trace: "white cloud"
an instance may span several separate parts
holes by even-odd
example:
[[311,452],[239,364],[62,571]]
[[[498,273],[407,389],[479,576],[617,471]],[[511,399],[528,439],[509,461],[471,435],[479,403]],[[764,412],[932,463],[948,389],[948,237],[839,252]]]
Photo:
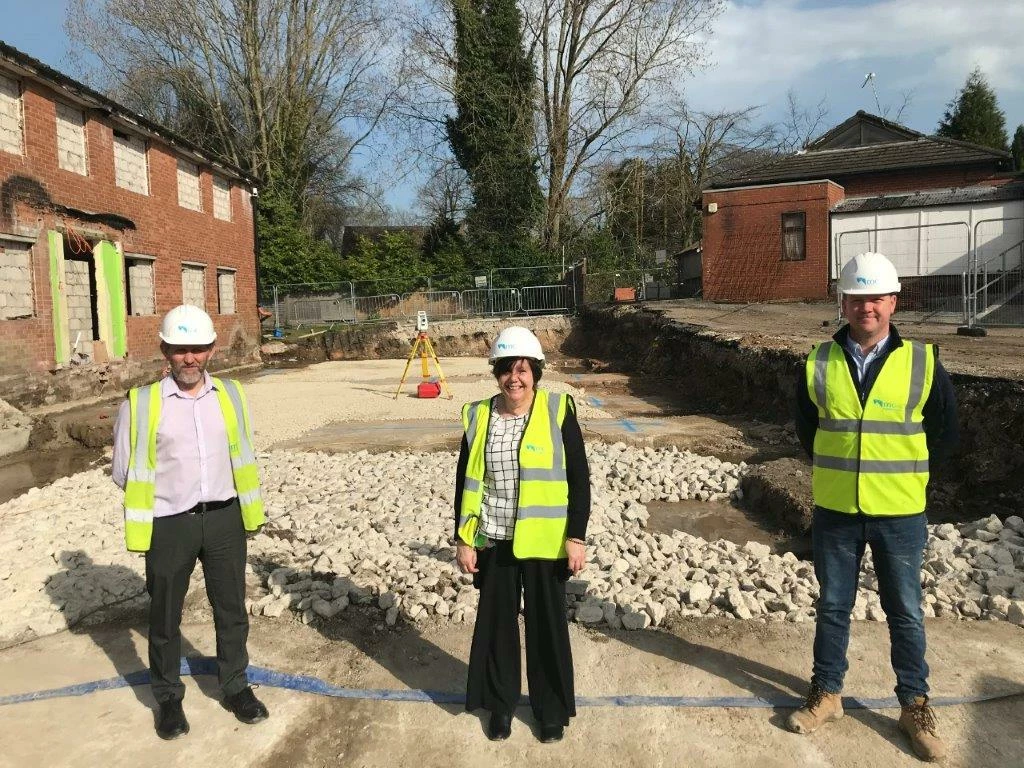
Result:
[[1000,97],[1024,98],[1024,80],[1021,76],[1020,30],[1024,28],[1024,2],[1017,0],[883,0],[879,2],[824,6],[796,0],[762,0],[742,5],[732,1],[716,23],[714,35],[708,40],[711,65],[686,85],[687,95],[701,105],[734,106],[738,103],[765,102],[766,91],[773,95],[812,75],[821,81],[830,66],[847,76],[850,68],[861,62],[865,72],[874,68],[873,61],[891,65],[887,74],[888,88],[947,93],[950,99],[975,65],[980,65]]

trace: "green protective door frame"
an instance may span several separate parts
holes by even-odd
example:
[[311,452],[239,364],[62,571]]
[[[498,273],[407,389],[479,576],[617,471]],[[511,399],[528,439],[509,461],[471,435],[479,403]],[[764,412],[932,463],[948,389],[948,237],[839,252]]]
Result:
[[53,336],[55,353],[54,358],[58,364],[67,363],[70,357],[67,302],[66,298],[63,236],[60,232],[49,230],[47,234],[49,250],[49,277],[51,293],[52,307]]
[[109,339],[111,357],[125,358],[127,350],[126,304],[125,300],[123,275],[124,271],[121,251],[114,244],[104,240],[99,242],[93,250],[97,273],[97,284],[103,288],[99,293],[101,323],[106,320],[106,334],[101,330],[101,337]]

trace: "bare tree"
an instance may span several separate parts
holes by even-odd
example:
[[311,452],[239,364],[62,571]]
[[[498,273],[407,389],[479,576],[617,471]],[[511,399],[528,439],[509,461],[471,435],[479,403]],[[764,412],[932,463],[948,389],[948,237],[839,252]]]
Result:
[[702,221],[699,209],[703,190],[711,184],[774,162],[787,150],[788,135],[780,134],[778,125],[758,121],[760,107],[753,106],[733,111],[703,112],[690,110],[684,105],[675,105],[657,118],[647,133],[654,137],[631,157],[587,169],[589,205],[575,205],[573,215],[567,215],[562,230],[563,241],[571,241],[589,231],[591,221],[600,220],[600,226],[618,245],[621,257],[630,263],[645,264],[657,249],[679,250],[700,238]]
[[374,0],[72,0],[67,27],[72,39],[92,52],[102,64],[103,86],[144,113],[165,122],[275,186],[297,203],[312,196],[338,200],[352,182],[346,171],[349,161],[386,115],[396,91],[389,57],[390,29],[386,15]]
[[446,221],[455,223],[460,220],[471,203],[471,194],[466,173],[453,159],[441,162],[420,189],[418,195],[418,207],[429,222]]
[[527,42],[538,61],[541,84],[541,152],[547,197],[543,242],[550,248],[559,243],[562,217],[573,188],[582,169],[606,153],[623,148],[627,135],[643,124],[644,117],[659,100],[664,101],[703,58],[699,37],[709,31],[711,23],[723,7],[722,0],[525,0]]
[[828,101],[824,97],[812,107],[802,106],[794,90],[790,89],[786,95],[786,106],[784,118],[776,125],[776,130],[782,141],[781,148],[786,152],[792,152],[803,148],[824,131],[822,130],[829,113]]
[[900,101],[897,107],[888,103],[883,106],[881,116],[894,122],[899,123],[907,109],[912,105],[915,94],[915,90],[900,90]]

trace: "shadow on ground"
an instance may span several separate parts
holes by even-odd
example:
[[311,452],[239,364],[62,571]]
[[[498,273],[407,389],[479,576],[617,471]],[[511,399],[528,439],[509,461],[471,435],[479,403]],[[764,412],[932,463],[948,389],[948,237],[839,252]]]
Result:
[[[51,601],[65,610],[70,600],[80,600],[85,596],[101,601],[98,606],[68,617],[70,631],[75,634],[87,635],[107,657],[117,674],[132,681],[145,680],[130,687],[140,704],[156,712],[157,706],[148,684],[148,661],[144,661],[137,648],[135,635],[145,637],[149,631],[145,616],[148,609],[148,599],[139,605],[146,592],[145,580],[132,569],[119,565],[96,564],[84,550],[63,551],[60,556],[61,569],[48,580],[46,589]],[[203,655],[183,636],[182,653],[188,667],[198,673],[209,666],[198,663]],[[216,678],[205,674],[195,674],[196,684],[206,697],[219,701],[221,697]]]
[[[685,635],[692,633],[690,622],[680,621],[670,625],[670,631],[658,630],[639,631],[612,630],[604,629],[603,633],[628,646],[704,672],[724,680],[756,697],[768,700],[802,698],[807,692],[810,681],[753,659],[748,655],[718,648],[713,645],[688,639]],[[912,754],[907,743],[896,727],[896,715],[865,709],[846,709],[846,715],[868,727],[904,754]],[[794,707],[776,706],[768,716],[771,724],[782,731],[787,731],[785,722]],[[744,643],[729,643],[732,648],[758,647],[747,638]],[[808,667],[810,665],[811,647],[806,649]],[[728,631],[721,639],[728,643]],[[688,695],[684,690],[677,695]],[[794,734],[791,738],[802,738]]]

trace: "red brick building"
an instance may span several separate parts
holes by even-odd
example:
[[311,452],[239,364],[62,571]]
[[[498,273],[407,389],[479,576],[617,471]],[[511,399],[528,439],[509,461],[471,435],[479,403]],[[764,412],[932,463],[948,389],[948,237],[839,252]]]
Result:
[[[861,111],[798,152],[757,170],[724,180],[703,192],[703,296],[714,301],[826,300],[835,271],[836,239],[844,216],[859,227],[896,231],[889,223],[917,222],[902,228],[932,233],[945,226],[944,237],[959,239],[940,263],[947,273],[956,267],[970,247],[973,223],[982,216],[970,207],[1001,205],[1004,200],[1020,201],[1024,196],[1022,185],[1014,184],[1009,153],[923,134]],[[860,247],[883,250],[877,231]],[[889,211],[891,222],[873,214],[870,224],[864,224],[867,213]],[[900,274],[932,274],[913,264]]]
[[24,54],[0,42],[0,391],[5,399],[25,404],[61,397],[61,388],[52,384],[65,371],[105,363],[106,379],[115,378],[115,384],[150,374],[159,356],[157,331],[163,313],[182,302],[200,305],[213,317],[218,336],[220,366],[258,359],[259,329],[256,308],[256,274],[251,193],[254,182],[239,169]]

